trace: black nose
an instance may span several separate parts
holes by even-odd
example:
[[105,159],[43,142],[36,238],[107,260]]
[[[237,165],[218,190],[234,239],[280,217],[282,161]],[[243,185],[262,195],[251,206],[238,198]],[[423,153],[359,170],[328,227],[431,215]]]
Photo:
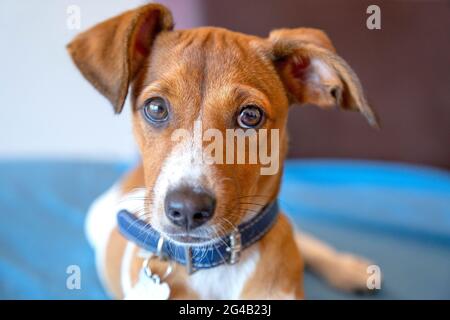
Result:
[[215,208],[216,200],[211,194],[203,190],[195,189],[187,187],[179,187],[168,192],[165,199],[165,211],[166,215],[171,222],[176,225],[185,228],[189,231],[205,223],[212,218]]

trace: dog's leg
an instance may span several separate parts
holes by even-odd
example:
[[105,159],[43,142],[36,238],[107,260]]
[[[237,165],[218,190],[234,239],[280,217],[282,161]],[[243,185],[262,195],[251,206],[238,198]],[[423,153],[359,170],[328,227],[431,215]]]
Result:
[[365,259],[345,252],[339,252],[325,243],[303,232],[299,233],[297,232],[295,236],[296,243],[299,247],[305,262],[306,266],[319,275],[336,288],[347,291],[368,291],[367,282],[368,276],[367,269],[372,263]]

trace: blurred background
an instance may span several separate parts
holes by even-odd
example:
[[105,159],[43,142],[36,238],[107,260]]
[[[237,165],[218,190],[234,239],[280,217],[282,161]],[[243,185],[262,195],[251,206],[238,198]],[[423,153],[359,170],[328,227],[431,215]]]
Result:
[[[207,25],[218,26],[265,37],[272,29],[303,26],[323,29],[331,38],[338,52],[353,68],[360,78],[369,100],[378,113],[382,123],[382,130],[373,130],[358,113],[337,111],[326,112],[311,106],[292,108],[289,119],[290,149],[280,196],[280,205],[297,227],[309,231],[339,249],[370,257],[383,271],[383,287],[380,293],[369,298],[396,299],[450,299],[450,116],[450,1],[442,0],[341,0],[160,0],[172,10],[178,29]],[[148,2],[141,0],[48,0],[44,1],[2,0],[0,4],[0,99],[0,299],[98,299],[107,298],[96,275],[93,254],[83,234],[85,215],[92,201],[113,184],[137,160],[137,150],[133,141],[128,106],[120,116],[114,115],[111,105],[81,75],[66,52],[65,45],[78,33],[101,21]],[[307,298],[367,298],[333,290],[308,272],[305,282]],[[366,26],[368,5],[377,4],[381,10],[381,30],[369,30]],[[82,272],[82,286],[74,291],[67,286],[68,266],[78,266]],[[80,29],[68,24],[75,5],[80,14]]]
[[[294,108],[290,115],[290,157],[326,157],[374,159],[406,162],[450,169],[450,163],[450,1],[417,1],[305,0],[245,0],[212,1],[204,0],[162,0],[173,11],[177,29],[208,25],[219,26],[264,37],[274,28],[307,26],[324,29],[336,46],[338,53],[346,59],[360,77],[370,102],[378,112],[382,122],[382,131],[372,130],[357,113],[325,112],[312,107]],[[96,92],[75,68],[65,50],[65,45],[79,32],[100,21],[146,2],[133,0],[122,1],[50,0],[44,3],[4,0],[0,4],[0,33],[3,43],[0,53],[0,94],[2,101],[0,112],[0,157],[56,157],[108,159],[131,159],[137,153],[133,143],[127,111],[122,116],[114,116],[108,102]],[[381,30],[366,29],[367,8],[372,3],[381,7]],[[67,28],[68,6],[76,4],[81,9],[81,30]]]

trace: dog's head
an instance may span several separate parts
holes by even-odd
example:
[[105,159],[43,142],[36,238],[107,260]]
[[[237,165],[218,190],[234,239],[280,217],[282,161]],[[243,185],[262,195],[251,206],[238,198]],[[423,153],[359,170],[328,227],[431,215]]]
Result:
[[130,89],[134,133],[141,152],[148,196],[146,206],[147,215],[152,225],[174,241],[185,242],[204,242],[230,231],[243,221],[256,214],[277,196],[287,143],[286,125],[289,104],[313,104],[325,109],[338,106],[344,109],[360,111],[373,126],[377,124],[376,117],[365,100],[359,80],[345,61],[337,55],[329,39],[322,31],[307,28],[275,30],[265,39],[216,28],[204,28],[174,31],[171,13],[162,5],[150,4],[108,20],[79,35],[67,46],[72,58],[85,77],[113,104],[116,113],[120,113]]

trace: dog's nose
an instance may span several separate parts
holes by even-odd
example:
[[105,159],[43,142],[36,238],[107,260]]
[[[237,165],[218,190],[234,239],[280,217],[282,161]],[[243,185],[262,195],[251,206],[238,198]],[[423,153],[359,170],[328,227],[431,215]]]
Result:
[[165,199],[165,213],[169,220],[175,225],[186,228],[188,231],[197,227],[205,223],[212,218],[215,210],[216,200],[211,194],[203,190],[198,190],[186,187],[183,187],[175,189],[168,192]]

